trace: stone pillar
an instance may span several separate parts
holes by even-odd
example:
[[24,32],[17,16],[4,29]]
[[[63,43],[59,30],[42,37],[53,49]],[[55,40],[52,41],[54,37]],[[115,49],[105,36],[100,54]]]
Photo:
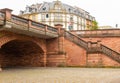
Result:
[[91,45],[91,41],[88,41],[88,48],[89,48],[93,47]]
[[64,32],[63,25],[59,24],[56,24],[55,27],[56,28],[58,29],[59,39],[58,38],[59,51],[60,53],[64,53],[65,52],[64,45]]
[[28,31],[31,26],[31,21],[32,20],[28,19]]
[[3,9],[0,10],[5,13],[5,20],[10,20],[11,18],[11,14],[12,10],[7,8]]
[[101,43],[101,40],[97,40],[97,47],[100,47]]

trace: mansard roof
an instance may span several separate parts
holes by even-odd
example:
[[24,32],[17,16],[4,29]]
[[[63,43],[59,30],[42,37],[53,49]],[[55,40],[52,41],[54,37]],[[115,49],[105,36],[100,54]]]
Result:
[[[57,0],[58,1],[49,2],[45,2],[37,4],[39,3],[35,4],[30,5],[32,6],[26,6],[26,7],[25,11],[21,11],[21,14],[25,14],[36,13],[51,12],[49,11],[55,8],[55,4],[57,4],[61,5],[61,9],[65,10],[67,12],[65,13],[70,13],[78,15],[82,17],[84,17],[92,20],[92,18],[95,18],[90,15],[88,14],[90,13],[78,7],[74,7],[67,4],[65,4]],[[59,12],[58,10],[57,12]]]

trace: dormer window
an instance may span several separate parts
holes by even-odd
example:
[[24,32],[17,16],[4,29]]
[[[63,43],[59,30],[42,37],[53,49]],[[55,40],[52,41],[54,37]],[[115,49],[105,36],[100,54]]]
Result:
[[70,7],[69,9],[68,9],[70,13],[71,11]]
[[46,7],[44,7],[43,10],[46,10]]

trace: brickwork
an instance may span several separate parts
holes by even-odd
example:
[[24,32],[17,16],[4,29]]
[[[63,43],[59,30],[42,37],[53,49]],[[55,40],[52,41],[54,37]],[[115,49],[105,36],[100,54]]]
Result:
[[[109,49],[110,48],[115,51],[114,53],[118,52],[117,58],[119,58],[118,56],[120,52],[120,43],[119,45],[120,40],[119,31],[115,30],[110,31],[112,30],[103,31],[105,30],[95,31],[84,31],[86,37],[85,39],[83,34],[82,38],[84,41],[82,41],[79,37],[68,32],[61,28],[64,26],[60,24],[55,25],[55,28],[49,26],[49,28],[46,25],[39,23],[13,15],[11,15],[12,10],[8,9],[4,9],[0,11],[6,12],[5,13],[5,25],[8,20],[11,20],[11,16],[13,16],[12,20],[17,21],[18,25],[19,23],[22,25],[27,25],[27,27],[23,28],[20,25],[19,27],[20,29],[14,30],[15,29],[12,30],[11,28],[18,28],[18,26],[13,26],[16,22],[14,22],[10,25],[13,25],[10,27],[4,26],[6,27],[0,27],[7,31],[0,31],[0,66],[4,67],[15,66],[120,66],[120,64],[118,60],[116,61],[106,55],[99,53],[97,53],[96,46],[101,48],[101,44],[105,45],[103,51],[104,49],[104,53],[106,52],[105,47],[106,45]],[[41,27],[44,28],[45,34],[35,34],[38,33],[42,33],[40,32],[39,32],[40,26],[45,26],[47,27]],[[45,32],[49,30],[56,33],[52,36],[50,37],[48,36],[52,34],[47,34],[47,32]],[[37,26],[36,33],[35,33],[33,28],[32,27],[32,31],[31,28],[33,23],[34,27]],[[28,31],[30,36],[22,35],[24,34],[22,33],[26,34],[28,35]],[[90,51],[95,52],[93,53],[89,53]],[[91,35],[92,36],[88,37],[90,33]],[[110,52],[112,51],[107,51],[107,53]],[[24,30],[22,31],[21,29],[26,29]],[[88,49],[88,48],[92,48],[93,49]],[[13,32],[9,32],[9,30],[11,31]],[[113,58],[116,56],[112,56]],[[82,32],[77,32],[79,33],[81,33]],[[112,35],[109,37],[107,36]],[[4,28],[7,27],[7,29]],[[76,33],[76,32],[74,33],[75,35]],[[89,43],[86,42],[90,41],[89,42]],[[29,31],[30,30],[31,30],[31,32]],[[15,33],[20,33],[18,34]],[[67,39],[68,36],[68,41]],[[111,54],[112,55],[113,51]],[[46,40],[45,38],[46,36]]]
[[[0,62],[2,67],[21,66],[44,66],[44,53],[46,53],[46,40],[32,37],[30,37],[23,35],[19,35],[14,33],[6,32],[5,33],[4,31],[0,33],[5,35],[1,36],[0,41],[1,41],[0,44],[1,50],[3,50],[3,48],[7,49],[14,52],[17,51],[18,51],[18,54],[14,55],[14,53],[10,54],[11,53],[0,52]],[[16,48],[20,48],[14,51],[15,46]],[[11,46],[14,48],[9,47]]]
[[100,67],[105,66],[120,66],[120,64],[109,57],[103,54],[97,53],[99,54],[88,54],[87,57],[87,65],[90,66]]
[[0,33],[5,34],[1,37],[0,38],[1,43],[0,41],[0,47],[6,43],[10,41],[18,39],[16,40],[24,40],[31,41],[35,43],[42,48],[43,51],[46,52],[46,40],[32,37],[24,36],[26,35],[19,35],[14,33],[4,31],[0,32]]
[[[94,66],[98,67],[105,66],[120,66],[120,64],[111,58],[106,55],[99,53],[88,54],[86,50],[74,43],[64,38],[64,35],[60,34],[62,32],[59,32],[60,36],[58,38],[48,39],[43,39],[27,36],[19,34],[17,34],[5,31],[1,31],[0,34],[0,48],[1,46],[0,53],[0,64],[2,67],[17,66]],[[120,44],[119,45],[120,40],[119,37],[107,37],[109,38],[103,37],[105,38],[99,37],[101,38],[81,38],[86,41],[91,41],[93,42],[102,41],[98,43],[100,44],[101,43],[106,46],[118,52],[120,52],[120,48],[119,50]],[[5,53],[2,48],[9,49],[14,52],[14,49],[10,49],[10,46],[13,46],[13,48],[15,44],[19,47],[18,51],[23,51],[21,55],[20,54],[16,54],[16,56],[13,52],[13,54]],[[26,47],[24,46],[27,45]]]
[[119,63],[115,61],[111,58],[110,58],[107,56],[103,54],[99,55],[102,57],[102,62],[103,66],[109,66],[118,67],[119,66],[120,68],[120,63]]
[[120,37],[101,37],[99,38],[82,38],[83,40],[88,41],[96,42],[97,41],[102,41],[100,43],[116,51],[120,53]]
[[47,66],[56,66],[60,67],[61,65],[61,67],[66,66],[66,58],[65,54],[48,54],[47,59]]
[[86,66],[86,51],[85,50],[74,43],[66,39],[65,40],[65,44],[66,58],[67,56],[66,60],[67,64],[66,62],[67,66]]
[[[88,54],[86,50],[74,43],[66,39],[62,36],[58,37],[59,38],[47,39],[47,40],[31,37],[30,37],[23,35],[13,33],[9,32],[2,31],[1,34],[0,41],[0,45],[1,49],[4,45],[8,44],[8,48],[11,41],[18,41],[22,42],[20,45],[19,43],[20,50],[21,48],[24,52],[24,48],[26,48],[29,50],[26,50],[22,56],[16,56],[8,54],[3,54],[5,53],[0,52],[0,62],[2,67],[17,66],[98,66],[96,67],[103,66],[120,66],[120,64],[115,61],[106,55],[98,53],[94,54]],[[100,40],[102,44],[108,46],[108,47],[112,47],[114,50],[119,52],[119,48],[118,50],[120,40],[119,39],[118,37],[114,38],[82,38],[86,41],[92,41],[96,42],[96,41]],[[25,43],[29,43],[29,41],[33,42],[33,44],[28,44],[28,48],[24,46]],[[37,49],[41,50],[41,52],[40,53]],[[31,52],[32,49],[33,53],[29,53]],[[39,48],[36,47],[36,45],[39,47]],[[14,45],[14,42],[13,44],[10,45]],[[114,42],[111,42],[112,41]],[[23,47],[22,45],[23,44]]]
[[[59,38],[50,39],[46,41],[47,51],[47,66],[65,66],[66,64],[66,55],[64,51],[63,50],[63,42],[60,42],[64,40],[63,39],[59,37]],[[61,41],[61,39],[62,39],[62,40]]]
[[103,65],[102,61],[102,57],[101,54],[97,53],[99,54],[87,54],[87,66],[98,66],[99,67]]

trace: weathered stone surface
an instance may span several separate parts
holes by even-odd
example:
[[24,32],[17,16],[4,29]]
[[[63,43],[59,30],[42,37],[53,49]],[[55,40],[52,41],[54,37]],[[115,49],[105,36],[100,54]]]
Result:
[[[100,53],[88,54],[85,49],[84,49],[71,41],[68,40],[61,36],[57,38],[51,39],[46,39],[48,40],[33,37],[25,36],[26,35],[17,34],[9,32],[1,31],[2,36],[0,38],[0,48],[1,46],[0,53],[0,63],[2,67],[17,66],[38,66],[38,67],[47,65],[48,66],[116,66],[120,66],[120,63],[117,62],[111,58],[106,56],[106,55]],[[96,41],[100,40],[102,44],[118,52],[120,52],[120,46],[119,41],[120,43],[120,38],[118,37],[111,37],[107,38],[83,38],[83,40],[88,41]],[[7,49],[7,51],[3,50],[6,49]]]

